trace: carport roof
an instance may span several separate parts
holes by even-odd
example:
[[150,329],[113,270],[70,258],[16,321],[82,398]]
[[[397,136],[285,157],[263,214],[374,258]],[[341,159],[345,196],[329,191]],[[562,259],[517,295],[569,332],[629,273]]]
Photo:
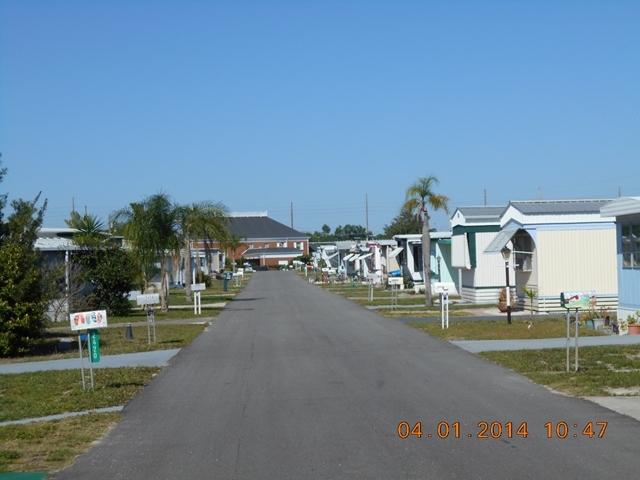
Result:
[[517,232],[520,228],[514,228],[510,229],[506,229],[499,232],[496,236],[490,243],[484,251],[484,253],[501,253],[502,250],[513,237]]
[[619,216],[640,214],[640,197],[622,197],[612,201],[601,208],[600,211],[601,215],[607,217],[615,217]]

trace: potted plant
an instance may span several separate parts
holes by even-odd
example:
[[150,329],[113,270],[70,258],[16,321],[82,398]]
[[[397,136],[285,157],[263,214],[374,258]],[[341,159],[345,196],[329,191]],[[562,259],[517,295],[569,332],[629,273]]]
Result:
[[592,329],[596,328],[595,325],[595,320],[600,318],[595,308],[591,307],[586,311],[582,312],[580,316],[580,320],[584,321],[587,328]]
[[[507,313],[507,292],[505,286],[501,291],[499,295],[498,302],[498,308],[501,313]],[[512,291],[511,292],[510,304],[512,311],[515,309],[515,297]]]
[[628,331],[630,335],[640,335],[640,311],[633,315],[628,315],[627,319],[628,327]]

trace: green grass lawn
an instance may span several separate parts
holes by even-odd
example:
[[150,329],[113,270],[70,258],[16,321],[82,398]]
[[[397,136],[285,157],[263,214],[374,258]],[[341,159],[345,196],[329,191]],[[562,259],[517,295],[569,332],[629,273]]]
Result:
[[[579,371],[574,374],[574,349],[570,355],[570,373],[566,373],[566,349],[525,350],[513,351],[484,352],[479,355],[526,376],[534,382],[571,395],[582,396],[603,396],[615,394],[640,395],[640,345],[623,346],[579,347]],[[534,325],[529,329],[527,320],[515,319],[511,325],[504,321],[468,321],[450,322],[450,329],[442,329],[440,322],[409,322],[410,325],[432,335],[445,340],[480,340],[562,338],[566,337],[566,320],[562,318],[546,318],[536,320]],[[603,332],[580,327],[579,336],[589,336],[607,335]],[[570,334],[574,335],[573,325]]]
[[[409,325],[444,340],[495,340],[518,339],[536,339],[566,337],[566,320],[558,318],[536,319],[533,326],[529,328],[528,320],[513,319],[511,325],[504,321],[481,320],[471,321],[450,321],[448,329],[442,329],[440,322],[409,322]],[[599,336],[607,334],[598,330],[588,329],[580,327],[579,336]],[[573,326],[570,333],[574,335]]]
[[[186,346],[204,329],[206,325],[190,324],[164,325],[156,325],[156,337],[157,343],[153,344],[153,332],[151,332],[152,340],[151,346],[148,343],[147,324],[146,323],[132,324],[133,339],[126,339],[126,325],[115,327],[103,328],[99,330],[101,355],[112,355],[179,348]],[[10,363],[32,361],[54,360],[68,358],[78,358],[79,354],[77,342],[77,333],[68,329],[63,331],[47,332],[45,338],[39,343],[38,348],[33,354],[14,358],[1,358],[0,363]],[[60,338],[71,338],[73,342],[71,350],[64,352],[57,352],[57,346]],[[84,354],[86,357],[87,353],[85,346]]]
[[[83,390],[80,369],[53,371],[45,371],[2,375],[0,386],[0,422],[124,405],[146,386],[161,369],[149,367],[131,368],[107,368],[94,370],[94,390]],[[86,451],[93,443],[101,438],[121,417],[118,413],[96,413],[59,420],[36,422],[20,425],[11,425],[0,427],[0,472],[32,472],[36,471],[51,472],[71,464],[76,456]]]
[[36,417],[122,405],[129,401],[137,392],[143,388],[160,369],[155,367],[137,367],[135,368],[106,368],[94,369],[94,390],[83,390],[80,369],[41,371],[16,374],[5,374],[1,376],[2,382],[0,389],[0,421],[5,421]]
[[626,346],[579,347],[579,370],[574,374],[574,349],[570,353],[570,373],[566,373],[566,349],[529,350],[484,352],[478,355],[524,375],[536,383],[544,385],[557,391],[576,396],[606,396],[614,394],[640,395],[640,345],[630,345]]
[[95,413],[54,421],[33,423],[0,427],[0,473],[15,472],[54,472],[72,464],[77,455],[84,453],[93,443],[99,440],[121,419],[120,413]]
[[[201,315],[194,314],[193,308],[183,309],[171,309],[167,312],[163,312],[158,308],[154,308],[155,316],[156,321],[165,320],[194,319],[210,317],[215,317],[222,311],[222,307],[205,307],[203,306]],[[133,310],[131,315],[125,317],[109,316],[108,321],[109,325],[121,323],[134,323],[138,322],[147,323],[147,314],[146,310],[140,310],[139,307]],[[51,325],[55,328],[55,323]]]

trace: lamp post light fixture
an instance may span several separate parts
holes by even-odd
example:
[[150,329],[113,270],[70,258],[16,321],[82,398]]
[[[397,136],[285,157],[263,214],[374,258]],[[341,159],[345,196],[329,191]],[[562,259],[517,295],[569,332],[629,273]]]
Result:
[[501,253],[505,262],[506,284],[506,296],[507,312],[507,316],[508,324],[512,324],[511,317],[511,301],[509,275],[509,260],[511,251],[506,245],[502,248]]

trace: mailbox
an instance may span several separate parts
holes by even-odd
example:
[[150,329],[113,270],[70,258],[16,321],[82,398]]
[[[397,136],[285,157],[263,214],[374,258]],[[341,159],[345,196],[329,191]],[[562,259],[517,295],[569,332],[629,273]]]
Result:
[[562,307],[569,309],[587,309],[591,307],[595,307],[597,300],[595,291],[588,291],[584,292],[561,292],[560,298]]

